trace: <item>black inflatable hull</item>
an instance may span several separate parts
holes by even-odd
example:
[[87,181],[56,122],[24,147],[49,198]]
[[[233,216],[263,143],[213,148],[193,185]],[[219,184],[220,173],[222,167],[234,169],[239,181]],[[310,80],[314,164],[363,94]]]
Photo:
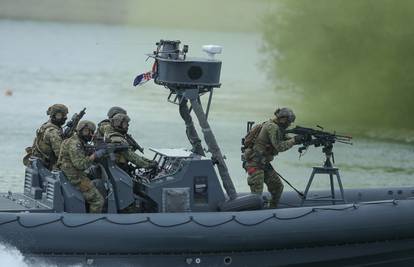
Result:
[[393,200],[319,207],[309,207],[256,211],[209,213],[123,214],[103,215],[81,214],[35,213],[0,213],[0,236],[3,241],[17,248],[30,258],[47,258],[55,262],[95,264],[101,266],[116,263],[150,266],[256,266],[274,266],[310,264],[349,265],[372,264],[381,266],[410,264],[414,260],[414,200]]

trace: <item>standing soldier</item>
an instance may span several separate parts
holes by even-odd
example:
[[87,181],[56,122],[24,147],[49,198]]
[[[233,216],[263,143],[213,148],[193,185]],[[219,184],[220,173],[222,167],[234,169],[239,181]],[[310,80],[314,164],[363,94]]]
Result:
[[[113,131],[106,133],[104,139],[106,143],[124,144],[130,145],[127,139],[127,135],[128,131],[130,118],[126,114],[118,113],[110,119],[110,123]],[[132,148],[125,151],[120,151],[115,154],[116,163],[124,170],[129,173],[129,168],[128,163],[130,162],[134,164],[138,168],[154,168],[157,166],[157,162],[147,159],[135,153]]]
[[[274,118],[257,126],[256,131],[257,136],[254,137],[251,146],[246,147],[244,154],[244,157],[246,161],[244,167],[248,174],[247,180],[252,193],[262,194],[264,185],[265,182],[272,197],[270,204],[270,208],[276,208],[282,193],[284,187],[280,177],[275,171],[270,163],[278,153],[285,151],[291,148],[293,145],[301,143],[303,138],[302,136],[296,136],[293,138],[287,138],[284,131],[288,126],[295,121],[295,115],[291,109],[287,108],[276,109]],[[251,131],[255,131],[254,127]]]
[[68,109],[65,105],[61,104],[54,104],[48,108],[47,113],[50,117],[49,121],[43,124],[36,132],[36,136],[33,143],[32,147],[26,148],[27,155],[24,157],[23,161],[24,165],[29,166],[29,157],[32,156],[39,158],[47,169],[51,170],[54,168],[58,158],[62,141],[62,127],[67,119]]
[[96,128],[95,123],[85,120],[79,122],[78,126],[76,128],[76,132],[69,138],[63,141],[58,162],[58,166],[63,172],[71,184],[81,192],[89,206],[89,211],[92,213],[101,213],[104,203],[104,199],[95,186],[87,176],[84,171],[90,167],[96,159],[103,157],[106,153],[105,149],[98,150],[93,154],[88,157],[85,148],[87,142],[91,141]]

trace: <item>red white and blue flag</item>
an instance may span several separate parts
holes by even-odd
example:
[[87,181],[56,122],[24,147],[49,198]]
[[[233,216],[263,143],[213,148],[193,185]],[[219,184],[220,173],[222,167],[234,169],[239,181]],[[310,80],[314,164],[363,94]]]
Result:
[[153,75],[152,71],[138,75],[134,80],[133,85],[136,86],[142,85],[152,79]]
[[143,73],[139,75],[134,79],[133,86],[137,86],[142,85],[149,81],[153,78],[156,71],[156,64],[155,61],[151,71]]

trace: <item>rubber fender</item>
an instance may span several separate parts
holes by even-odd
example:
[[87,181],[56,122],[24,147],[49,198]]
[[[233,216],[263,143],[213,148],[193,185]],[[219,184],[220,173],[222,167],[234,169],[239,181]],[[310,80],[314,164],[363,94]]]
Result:
[[259,210],[263,208],[264,204],[264,200],[261,194],[246,194],[248,195],[236,196],[238,197],[232,200],[228,200],[221,205],[220,206],[220,210],[223,211],[240,211],[255,210]]

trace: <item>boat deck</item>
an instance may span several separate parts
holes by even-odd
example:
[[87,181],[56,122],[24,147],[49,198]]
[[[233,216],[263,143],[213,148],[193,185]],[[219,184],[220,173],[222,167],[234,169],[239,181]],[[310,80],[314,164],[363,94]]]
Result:
[[24,211],[47,212],[52,211],[52,209],[46,205],[30,198],[21,193],[13,193],[10,192],[6,193],[0,193],[0,212],[24,212]]

